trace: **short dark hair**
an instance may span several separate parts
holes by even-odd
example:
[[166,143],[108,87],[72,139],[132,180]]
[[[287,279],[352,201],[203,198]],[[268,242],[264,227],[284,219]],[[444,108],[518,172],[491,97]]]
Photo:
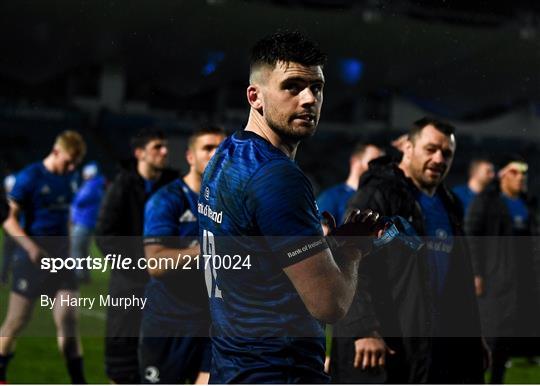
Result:
[[166,139],[166,136],[162,130],[154,128],[143,128],[138,131],[133,137],[132,135],[130,142],[132,150],[144,148],[147,144],[153,140],[159,139],[162,140]]
[[250,75],[258,66],[265,65],[274,67],[278,61],[298,63],[305,66],[322,66],[326,63],[327,55],[321,51],[318,44],[308,38],[303,34],[297,31],[278,31],[261,39],[251,48],[250,63]]
[[187,144],[188,148],[191,148],[197,139],[201,136],[209,134],[220,135],[224,137],[226,136],[226,132],[225,129],[219,126],[209,125],[200,128],[193,132],[188,139],[188,143]]
[[434,127],[439,131],[447,136],[455,135],[455,127],[449,123],[440,120],[432,117],[424,117],[414,122],[408,134],[408,139],[414,143],[415,138],[419,135],[426,126],[430,125]]

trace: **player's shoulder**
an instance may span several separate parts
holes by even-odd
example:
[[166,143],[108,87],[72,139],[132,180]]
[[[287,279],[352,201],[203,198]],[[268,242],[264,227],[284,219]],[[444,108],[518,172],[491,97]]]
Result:
[[226,145],[233,148],[236,150],[236,155],[254,164],[263,164],[271,160],[286,160],[288,159],[283,152],[274,146],[264,138],[255,133],[250,131],[242,130],[243,131],[238,131],[229,137],[229,143]]
[[467,186],[465,185],[460,185],[456,186],[451,189],[452,191],[453,192],[457,194],[464,193],[467,191]]
[[176,202],[181,201],[183,193],[185,194],[183,189],[185,185],[181,178],[177,178],[158,189],[154,194],[150,197],[148,202],[152,204],[162,204]]
[[43,180],[45,173],[45,169],[42,163],[36,162],[27,166],[18,172],[16,176],[14,188],[16,192],[19,189],[27,189],[34,186],[39,185],[40,181],[44,181]]
[[301,170],[296,163],[287,158],[283,159],[276,158],[268,161],[259,167],[253,174],[246,187],[245,191],[246,197],[254,197],[256,202],[268,202],[276,200],[287,200],[293,202],[302,201],[308,196],[310,201],[316,202],[311,183],[307,177]]
[[321,197],[326,196],[333,196],[342,194],[348,192],[347,185],[343,183],[341,183],[329,187],[321,192],[320,195]]
[[295,162],[285,157],[281,158],[271,158],[254,168],[252,176],[249,182],[270,190],[274,187],[278,187],[282,186],[290,188],[305,186],[312,186],[308,178]]
[[296,164],[292,161],[280,150],[274,146],[265,139],[253,132],[244,130],[236,132],[225,140],[220,147],[211,161],[208,168],[209,172],[208,175],[219,174],[223,177],[239,183],[243,185],[252,181],[254,177],[263,174],[271,175],[280,174],[296,174],[301,175],[302,173]]
[[43,175],[44,171],[44,167],[42,163],[40,162],[35,162],[29,165],[28,165],[18,172],[16,177],[16,181],[19,181],[23,179],[33,179]]

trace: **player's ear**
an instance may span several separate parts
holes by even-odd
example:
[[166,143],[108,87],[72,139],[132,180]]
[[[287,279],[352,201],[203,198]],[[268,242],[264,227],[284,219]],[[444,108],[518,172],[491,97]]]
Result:
[[262,109],[263,105],[262,96],[260,86],[251,84],[247,89],[246,95],[247,95],[248,102],[254,109],[258,110]]
[[140,160],[142,157],[144,150],[145,149],[139,148],[135,148],[135,150],[133,152],[134,157],[138,160]]
[[189,147],[186,151],[186,160],[189,166],[193,165],[194,161],[194,156],[192,151]]
[[412,141],[409,139],[407,139],[404,143],[402,149],[404,156],[410,159],[412,156],[412,152],[414,145],[413,141]]

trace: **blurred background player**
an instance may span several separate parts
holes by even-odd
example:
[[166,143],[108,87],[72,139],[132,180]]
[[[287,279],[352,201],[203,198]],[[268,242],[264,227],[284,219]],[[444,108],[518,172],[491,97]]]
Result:
[[[8,234],[4,234],[3,246],[2,251],[2,264],[0,272],[0,284],[7,284],[9,281],[9,275],[13,258],[13,253],[15,252],[16,242]],[[4,190],[2,197],[7,197],[10,193],[15,183],[16,178],[14,174],[10,174],[4,178],[4,182],[3,186]]]
[[464,214],[465,214],[470,204],[477,194],[481,192],[491,183],[495,176],[494,166],[492,162],[485,158],[478,158],[472,160],[469,165],[469,178],[467,184],[458,186],[452,189],[454,193],[460,200],[462,204]]
[[[251,111],[245,130],[234,133],[223,142],[205,170],[199,200],[200,241],[202,253],[216,258],[237,255],[240,269],[218,269],[211,259],[206,275],[212,320],[212,352],[210,383],[327,383],[328,378],[324,371],[325,338],[321,321],[332,322],[342,317],[350,305],[356,284],[356,267],[362,253],[356,244],[336,244],[331,252],[323,235],[312,186],[294,161],[299,141],[313,135],[318,124],[323,98],[324,78],[322,68],[326,58],[317,45],[299,33],[283,32],[262,38],[251,50],[250,84],[246,92]],[[377,215],[370,211],[364,216],[353,216],[347,226],[359,234],[369,234]]]
[[[96,162],[90,162],[85,165],[82,170],[83,184],[77,192],[71,206],[71,224],[72,224],[70,237],[71,245],[71,256],[84,258],[88,256],[90,242],[94,232],[101,203],[105,189],[105,178],[99,173],[99,169]],[[87,283],[90,281],[90,271],[85,267],[81,270],[77,270],[76,273],[80,280]]]
[[[29,321],[34,305],[35,299],[41,295],[57,298],[63,296],[78,297],[78,282],[74,271],[65,269],[53,274],[39,268],[41,258],[46,256],[65,257],[68,250],[68,237],[69,206],[77,187],[73,171],[85,155],[86,145],[80,134],[74,131],[64,131],[56,139],[51,152],[42,162],[33,163],[18,173],[14,187],[9,195],[10,209],[9,217],[4,223],[4,229],[19,244],[13,265],[13,283],[6,317],[0,329],[0,381],[5,382],[8,362],[13,355],[16,338]],[[67,367],[72,383],[86,383],[83,372],[82,347],[78,330],[78,315],[76,307],[61,306],[59,300],[52,309],[58,337],[58,346],[66,361]],[[21,213],[24,218],[24,230],[19,221]]]
[[[465,226],[468,235],[481,237],[471,237],[471,248],[476,285],[483,331],[492,350],[493,358],[490,382],[497,384],[504,382],[505,365],[511,354],[516,354],[528,344],[537,344],[540,331],[540,317],[538,313],[540,306],[540,264],[533,236],[538,236],[538,226],[535,216],[537,209],[535,201],[526,195],[526,181],[528,166],[525,160],[517,155],[509,155],[502,159],[497,179],[473,200],[466,217]],[[535,353],[520,352],[521,355]],[[537,345],[535,354],[539,354]]]
[[452,164],[456,145],[453,126],[435,119],[425,118],[414,122],[406,141],[401,144],[402,160],[397,164],[388,156],[371,161],[369,169],[361,179],[359,189],[349,203],[352,207],[373,209],[386,216],[399,215],[408,220],[419,235],[425,237],[426,248],[415,251],[395,243],[360,263],[357,294],[350,311],[334,328],[330,373],[335,383],[482,383],[483,346],[480,336],[480,325],[474,292],[472,270],[466,245],[460,235],[461,211],[459,203],[445,187],[443,182]]
[[[189,137],[186,159],[190,167],[189,173],[162,188],[153,195],[146,204],[145,217],[145,251],[147,258],[160,262],[161,266],[149,270],[150,280],[146,287],[145,295],[149,301],[143,313],[139,351],[141,378],[144,383],[182,384],[187,383],[208,383],[211,355],[209,334],[210,330],[210,320],[208,298],[204,276],[204,266],[194,264],[197,258],[204,263],[203,257],[198,257],[200,250],[198,239],[199,232],[197,204],[203,171],[216,149],[225,137],[225,131],[217,127],[206,127],[195,132]],[[172,266],[166,266],[168,260],[179,261],[178,270]]]
[[[96,231],[98,245],[105,255],[109,253],[131,258],[133,263],[144,255],[144,248],[142,240],[144,225],[144,206],[149,197],[158,189],[178,177],[178,173],[166,168],[168,161],[168,150],[165,135],[161,131],[153,129],[141,129],[130,141],[135,160],[128,162],[118,174],[107,190],[100,209]],[[108,307],[106,322],[105,353],[105,364],[107,376],[115,383],[140,383],[137,349],[142,311],[135,306],[127,309]],[[131,268],[126,270],[115,269],[111,271],[108,294],[114,297],[142,297],[149,277],[145,270]]]
[[368,162],[383,155],[383,151],[373,144],[357,144],[351,154],[349,164],[349,174],[345,182],[329,188],[321,192],[317,200],[317,204],[320,212],[328,211],[333,216],[338,224],[342,224],[349,199],[353,196],[357,189],[361,177],[368,168]]

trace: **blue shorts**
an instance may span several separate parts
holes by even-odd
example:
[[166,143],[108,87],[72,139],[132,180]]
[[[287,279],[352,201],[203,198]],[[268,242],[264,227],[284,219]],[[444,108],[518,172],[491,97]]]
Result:
[[285,337],[269,338],[243,338],[217,337],[213,336],[212,341],[212,361],[209,384],[328,384],[331,380],[324,372],[324,351],[320,351],[319,343],[322,338],[289,338]]
[[77,278],[74,270],[69,270],[63,269],[53,273],[41,269],[31,261],[26,251],[18,246],[13,256],[12,287],[12,291],[29,299],[34,299],[42,295],[54,297],[59,290],[78,290],[79,287]]
[[182,334],[169,334],[172,336],[156,336],[156,330],[160,328],[159,323],[143,318],[139,343],[139,364],[142,382],[147,383],[176,384],[193,383],[200,371],[209,372],[211,361],[211,351],[210,338],[195,336],[179,336]]

